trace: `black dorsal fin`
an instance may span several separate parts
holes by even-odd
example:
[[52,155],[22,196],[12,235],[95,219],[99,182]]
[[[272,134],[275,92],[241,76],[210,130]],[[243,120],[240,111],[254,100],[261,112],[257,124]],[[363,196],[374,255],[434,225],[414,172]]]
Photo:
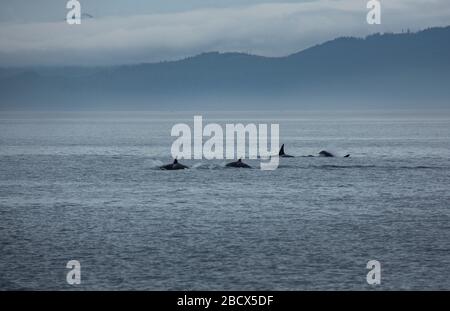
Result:
[[285,155],[284,149],[284,145],[283,143],[280,149],[279,153],[280,157],[281,155]]
[[177,158],[175,158],[173,164],[178,164],[178,162]]
[[239,158],[238,162],[241,163],[242,162],[242,158]]

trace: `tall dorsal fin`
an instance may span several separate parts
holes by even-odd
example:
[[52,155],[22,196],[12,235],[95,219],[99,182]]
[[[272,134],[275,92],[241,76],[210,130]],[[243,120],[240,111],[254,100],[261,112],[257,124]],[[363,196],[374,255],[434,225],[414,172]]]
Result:
[[178,164],[178,162],[177,158],[175,158],[173,164]]
[[281,155],[285,155],[284,149],[284,145],[283,143],[280,149],[279,153],[280,157]]

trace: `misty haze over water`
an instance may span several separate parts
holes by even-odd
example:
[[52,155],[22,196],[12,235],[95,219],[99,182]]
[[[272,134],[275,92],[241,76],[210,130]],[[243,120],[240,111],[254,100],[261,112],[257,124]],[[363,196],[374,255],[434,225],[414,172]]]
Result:
[[450,76],[450,26],[423,30],[416,33],[378,34],[363,38],[341,37],[285,57],[271,58],[239,53],[205,53],[178,61],[106,67],[42,67],[0,68],[0,110],[7,110],[182,110],[276,110],[280,108],[292,110],[353,109],[369,109],[448,108]]

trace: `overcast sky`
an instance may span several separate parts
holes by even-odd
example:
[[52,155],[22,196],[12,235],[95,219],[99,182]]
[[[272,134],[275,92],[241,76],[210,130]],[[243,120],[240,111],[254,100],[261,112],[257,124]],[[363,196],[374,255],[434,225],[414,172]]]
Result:
[[148,62],[177,59],[207,51],[237,51],[269,56],[279,56],[286,55],[339,36],[363,36],[376,32],[400,32],[404,29],[419,30],[429,27],[450,25],[450,0],[382,0],[382,24],[378,26],[366,24],[367,0],[265,0],[89,0],[81,0],[82,12],[91,14],[95,18],[83,20],[81,25],[67,25],[64,20],[66,15],[66,0],[0,0],[0,66],[47,65],[100,65]]

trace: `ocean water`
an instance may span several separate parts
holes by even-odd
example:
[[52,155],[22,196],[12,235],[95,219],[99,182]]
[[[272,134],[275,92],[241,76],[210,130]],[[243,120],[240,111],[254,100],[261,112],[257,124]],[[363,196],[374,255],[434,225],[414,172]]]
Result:
[[[278,170],[268,171],[224,168],[225,160],[184,160],[192,169],[181,171],[160,171],[157,166],[170,162],[171,128],[177,122],[192,124],[194,113],[147,112],[137,113],[68,113],[55,117],[2,114],[0,120],[0,289],[127,290],[337,290],[450,289],[450,115],[407,112],[359,113],[281,112],[212,112],[203,114],[204,122],[233,123],[280,123],[280,141],[286,144],[286,152],[299,157],[282,159]],[[66,284],[66,262],[79,259],[81,266],[81,284],[76,286]],[[381,264],[381,285],[375,286],[366,283],[368,260],[378,260]],[[337,158],[302,157],[324,149],[337,153]],[[259,160],[247,160],[250,165],[258,168]],[[351,153],[351,158],[339,157]]]

